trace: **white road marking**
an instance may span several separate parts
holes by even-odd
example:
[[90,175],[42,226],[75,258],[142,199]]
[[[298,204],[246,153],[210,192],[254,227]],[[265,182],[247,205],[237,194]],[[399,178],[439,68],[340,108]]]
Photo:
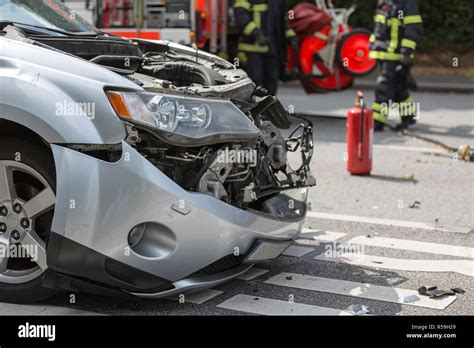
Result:
[[467,227],[448,227],[439,225],[417,222],[398,220],[376,218],[356,216],[335,214],[330,213],[314,212],[308,212],[307,216],[313,218],[332,220],[352,222],[372,224],[388,226],[403,227],[415,229],[421,229],[426,230],[443,232],[462,233],[466,234],[472,232],[472,229]]
[[[184,295],[184,303],[188,303],[197,304],[199,305],[204,303],[222,294],[224,292],[216,290],[210,289],[209,289],[207,290],[206,290],[195,293]],[[180,301],[180,296],[172,296],[174,297],[169,297],[168,299],[176,301]]]
[[264,315],[283,315],[287,316],[291,315],[296,316],[304,316],[308,315],[317,316],[328,316],[351,315],[351,313],[341,310],[305,304],[299,303],[294,303],[287,301],[276,300],[272,299],[239,294],[222,303],[217,306],[219,308],[228,309],[243,312]]
[[268,272],[269,272],[269,270],[257,268],[253,267],[247,272],[236,278],[240,280],[248,281],[252,280]]
[[[386,143],[384,144],[374,144],[374,149],[388,150],[408,152],[424,153],[429,154],[445,154],[448,152],[440,148],[432,147],[434,148],[428,147],[408,146],[394,145]],[[317,142],[316,145],[320,146],[331,146],[329,147],[339,146],[343,147],[348,146],[344,143],[328,142]],[[394,140],[392,139],[387,139],[389,142]]]
[[299,235],[305,239],[310,236],[312,240],[314,240],[326,242],[334,242],[348,235],[345,233],[337,232],[325,231],[310,229],[303,229],[301,235]]
[[300,258],[305,255],[315,250],[312,248],[296,246],[293,245],[289,247],[283,254],[285,256]]
[[361,267],[368,267],[381,269],[405,271],[418,272],[436,272],[457,273],[469,276],[474,277],[474,261],[468,260],[426,260],[400,259],[376,256],[368,255],[361,256],[348,253],[345,253],[336,258],[328,257],[323,253],[320,255],[315,257],[316,260],[332,262],[339,262]]
[[373,149],[391,150],[407,152],[413,152],[431,154],[445,154],[448,152],[445,150],[437,148],[419,147],[402,146],[396,145],[381,145],[375,144]]
[[447,308],[450,304],[456,300],[456,296],[452,296],[436,299],[432,299],[428,297],[421,296],[419,301],[411,303],[405,303],[404,300],[407,296],[418,295],[417,291],[370,284],[359,283],[355,282],[325,278],[311,276],[291,273],[282,273],[264,282],[266,284],[316,291],[368,299],[416,306],[441,310]]
[[102,316],[102,314],[93,312],[78,310],[72,308],[52,306],[50,305],[24,305],[4,303],[0,303],[0,315],[29,316]]
[[346,243],[349,244],[353,244],[388,248],[401,250],[405,250],[450,256],[466,258],[474,258],[474,248],[459,246],[440,244],[408,240],[379,237],[374,237],[370,238],[366,236],[357,236]]
[[428,129],[429,131],[437,133],[446,133],[448,132],[448,128],[434,126],[430,126]]

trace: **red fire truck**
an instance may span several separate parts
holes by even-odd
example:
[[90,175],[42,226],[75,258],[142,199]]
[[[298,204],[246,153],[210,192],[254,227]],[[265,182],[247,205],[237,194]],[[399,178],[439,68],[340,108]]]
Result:
[[209,51],[216,53],[227,50],[228,0],[63,0],[65,4],[80,15],[88,20],[103,31],[124,37],[154,40],[168,40],[188,45],[196,43],[199,48],[206,47]]

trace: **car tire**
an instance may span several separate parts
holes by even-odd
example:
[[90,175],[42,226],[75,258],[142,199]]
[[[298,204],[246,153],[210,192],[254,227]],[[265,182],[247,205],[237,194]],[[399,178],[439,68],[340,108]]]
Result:
[[[56,179],[54,161],[51,153],[47,147],[39,142],[13,138],[0,138],[0,171],[7,167],[7,163],[12,165],[13,161],[24,168],[30,168],[32,173],[41,177],[37,178],[32,176],[29,180],[26,173],[19,173],[22,176],[20,184],[14,183],[15,191],[18,192],[17,185],[27,186],[26,182],[32,182],[32,185],[40,186],[41,182],[47,183],[55,196],[56,188]],[[47,269],[43,270],[38,266],[36,266],[36,271],[31,274],[32,279],[27,281],[28,277],[17,278],[17,283],[8,281],[8,274],[2,280],[0,277],[0,302],[19,303],[33,303],[43,301],[56,295],[57,291],[42,286],[48,278],[52,277],[53,273]],[[54,212],[54,208],[48,208],[47,212],[40,215],[39,218],[34,220],[34,227],[39,237],[38,220],[41,219],[41,228],[42,226],[41,238],[45,244],[45,249],[47,252],[47,245],[48,237],[43,237],[50,234],[52,218]],[[0,196],[0,208],[7,200],[2,201]],[[13,270],[18,273],[24,270]],[[34,187],[28,190],[34,192]],[[34,275],[39,272],[43,272],[37,276]],[[35,182],[39,178],[43,181]],[[45,219],[43,214],[48,214]],[[11,264],[9,259],[6,264]],[[15,263],[19,259],[13,259]],[[22,189],[27,191],[27,187]],[[32,262],[27,259],[26,262]]]

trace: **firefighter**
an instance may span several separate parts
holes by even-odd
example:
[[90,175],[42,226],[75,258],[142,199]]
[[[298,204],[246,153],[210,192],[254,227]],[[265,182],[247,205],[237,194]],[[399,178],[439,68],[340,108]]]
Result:
[[410,95],[409,88],[412,79],[410,71],[416,48],[423,31],[423,27],[417,0],[378,0],[374,20],[374,31],[370,38],[370,57],[379,61],[380,73],[377,83],[375,102],[372,106],[375,123],[375,131],[383,131],[389,115],[389,110],[397,105],[402,119],[401,123],[397,125],[397,129],[402,130],[416,123],[416,109],[413,99]]
[[234,9],[236,21],[240,36],[238,49],[239,53],[238,55],[240,63],[247,72],[249,76],[257,85],[262,86],[272,95],[276,94],[280,75],[284,69],[282,69],[286,61],[287,47],[288,43],[296,40],[296,34],[293,30],[288,29],[287,14],[287,0],[237,0],[234,4]]

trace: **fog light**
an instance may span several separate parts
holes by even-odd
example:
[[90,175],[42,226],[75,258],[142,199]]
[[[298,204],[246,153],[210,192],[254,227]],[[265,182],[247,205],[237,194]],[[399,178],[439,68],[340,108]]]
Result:
[[132,229],[129,234],[128,238],[128,242],[129,246],[133,248],[134,247],[139,243],[143,236],[145,232],[146,226],[146,224],[140,224]]
[[153,222],[148,222],[135,226],[130,232],[128,238],[128,242],[133,252],[138,256],[151,259],[163,259],[168,257],[173,254],[177,247],[177,240],[176,236],[167,226]]

